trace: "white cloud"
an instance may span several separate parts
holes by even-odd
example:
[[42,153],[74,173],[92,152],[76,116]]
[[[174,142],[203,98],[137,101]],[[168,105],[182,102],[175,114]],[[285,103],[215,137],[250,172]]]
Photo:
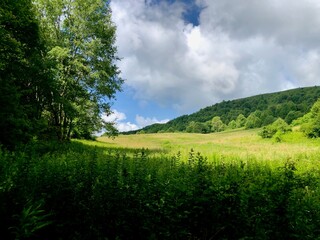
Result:
[[216,1],[204,0],[202,2],[206,7],[201,15],[201,25],[209,31],[217,29],[224,32],[237,39],[242,40],[257,36],[263,37],[265,39],[273,39],[280,44],[286,45],[290,44],[304,46],[317,46],[320,39],[320,14],[320,2],[317,0],[306,0],[302,1],[296,0],[270,0],[266,1],[246,0],[220,0]]
[[146,118],[139,115],[136,115],[136,122],[140,129],[141,128],[142,128],[149,125],[157,123],[166,123],[170,120],[169,119],[161,120],[159,120],[153,117],[153,118],[146,117],[148,118]]
[[127,118],[125,114],[114,109],[111,114],[107,115],[105,114],[102,116],[103,120],[107,122],[111,122],[115,123],[115,127],[121,132],[130,131],[139,129],[139,127],[137,125],[127,121],[125,121]]
[[303,84],[311,85],[315,85],[315,83],[319,82],[320,74],[320,53],[317,51],[311,51],[306,54],[303,58],[299,59],[299,65],[296,69],[297,73],[297,77],[298,75],[304,81]]
[[116,125],[117,129],[121,132],[125,132],[137,130],[140,128],[137,125],[130,122],[118,122]]
[[204,7],[201,13],[199,26],[194,26],[185,22],[182,17],[184,6],[177,3],[170,6],[166,3],[149,5],[146,0],[118,0],[110,2],[113,12],[113,20],[117,26],[117,42],[119,54],[123,59],[119,66],[127,85],[134,89],[136,98],[142,102],[154,101],[161,105],[174,107],[182,113],[189,112],[225,99],[229,99],[267,92],[283,90],[288,88],[319,84],[320,62],[318,45],[320,41],[320,4],[318,0],[281,0],[260,1],[252,0],[196,0],[197,4]]
[[169,119],[161,120],[159,120],[154,117],[150,118],[151,117],[145,117],[138,115],[137,114],[135,119],[136,123],[131,123],[130,121],[126,121],[127,118],[125,114],[116,110],[112,110],[112,113],[109,115],[103,115],[103,119],[107,122],[113,122],[115,123],[115,127],[121,132],[125,132],[130,131],[137,130],[149,125],[156,123],[165,123],[169,121]]
[[104,121],[109,122],[115,122],[122,121],[126,119],[126,115],[124,113],[120,112],[119,112],[116,110],[112,110],[112,113],[108,115],[106,114],[105,113],[102,117]]

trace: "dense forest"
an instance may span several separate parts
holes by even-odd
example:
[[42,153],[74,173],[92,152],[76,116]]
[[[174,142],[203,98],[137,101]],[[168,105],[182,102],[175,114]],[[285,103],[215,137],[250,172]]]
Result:
[[111,20],[111,11],[108,2],[101,0],[49,1],[39,0],[21,0],[17,1],[7,0],[2,0],[0,4],[0,130],[0,144],[10,149],[14,149],[17,145],[26,143],[33,139],[56,139],[62,141],[68,140],[72,137],[90,137],[93,132],[104,127],[112,132],[116,129],[101,120],[102,113],[110,113],[109,102],[120,89],[123,81],[119,77],[119,71],[116,65],[118,59],[115,44],[115,27]]
[[217,132],[227,128],[231,129],[239,127],[254,128],[266,126],[272,123],[278,118],[282,118],[286,123],[291,124],[293,120],[297,119],[309,112],[312,106],[320,96],[320,87],[316,86],[312,87],[300,88],[279,92],[259,95],[241,99],[226,101],[204,108],[190,115],[184,115],[172,120],[165,124],[154,124],[137,131],[132,131],[123,134],[133,134],[139,132],[151,133],[164,132],[196,132],[200,133]]

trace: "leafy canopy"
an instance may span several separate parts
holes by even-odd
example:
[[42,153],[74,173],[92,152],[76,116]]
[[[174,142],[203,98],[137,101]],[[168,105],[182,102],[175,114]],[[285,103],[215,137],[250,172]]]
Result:
[[17,1],[3,0],[0,3],[0,129],[1,133],[0,144],[13,149],[18,143],[25,143],[36,137],[45,139],[54,137],[60,140],[68,140],[72,135],[82,137],[90,137],[93,132],[105,127],[109,133],[116,133],[115,128],[101,119],[103,113],[110,113],[110,102],[115,96],[115,92],[120,91],[123,80],[119,78],[119,71],[116,65],[118,59],[115,44],[115,34],[116,28],[111,20],[111,13],[109,2],[104,0],[21,0]]
[[50,105],[48,106],[49,116],[48,120],[50,123],[58,138],[62,140],[70,138],[71,134],[74,130],[85,135],[89,134],[103,127],[109,129],[101,118],[102,113],[110,113],[110,108],[109,101],[115,97],[116,91],[120,91],[123,80],[119,78],[119,71],[116,65],[117,60],[115,42],[115,32],[116,28],[111,20],[111,12],[108,1],[100,0],[55,0],[51,1],[43,0],[34,0],[40,22],[42,33],[47,40],[47,60],[52,64],[51,72],[55,82],[52,92]]
[[39,32],[38,23],[35,17],[35,12],[30,0],[21,0],[17,1],[7,0],[0,1],[0,107],[0,143],[9,148],[13,148],[18,143],[24,143],[30,140],[41,128],[41,113],[46,101],[45,92],[47,80],[44,74],[44,66],[42,60],[41,52],[43,48],[42,40]]

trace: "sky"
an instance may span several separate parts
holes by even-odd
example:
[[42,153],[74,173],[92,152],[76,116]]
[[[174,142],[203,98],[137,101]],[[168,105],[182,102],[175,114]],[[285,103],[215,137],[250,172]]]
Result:
[[117,27],[116,40],[118,55],[121,59],[117,64],[125,81],[122,92],[118,93],[112,107],[113,115],[103,117],[109,121],[115,121],[120,131],[135,130],[157,122],[164,123],[179,116],[195,112],[203,108],[225,100],[230,100],[265,93],[280,91],[300,87],[320,85],[320,0],[270,0],[266,1],[248,0],[111,0],[112,19]]

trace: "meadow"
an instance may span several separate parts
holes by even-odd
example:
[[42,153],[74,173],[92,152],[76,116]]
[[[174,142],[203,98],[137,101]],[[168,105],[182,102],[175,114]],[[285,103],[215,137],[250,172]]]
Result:
[[157,150],[173,156],[179,152],[182,160],[187,160],[190,153],[191,149],[195,152],[199,152],[210,161],[226,162],[231,161],[257,161],[261,164],[267,164],[276,165],[281,164],[289,159],[293,159],[302,164],[304,168],[308,166],[315,167],[314,162],[317,162],[318,156],[320,156],[320,139],[310,139],[304,136],[303,133],[296,131],[291,132],[283,136],[282,142],[276,142],[271,139],[263,139],[258,135],[259,129],[246,130],[242,129],[237,129],[216,133],[206,134],[184,133],[166,133],[148,134],[126,135],[121,135],[114,139],[106,137],[99,137],[96,142],[82,141],[83,143],[105,147],[125,149],[138,149],[147,148],[151,150]]
[[203,135],[186,133],[162,134],[121,135],[115,139],[107,138],[99,138],[95,141],[74,140],[67,144],[51,142],[36,142],[22,147],[14,152],[2,150],[0,154],[0,230],[2,239],[320,239],[320,197],[319,140],[305,138],[298,131],[287,134],[280,143],[259,137],[256,130],[240,130]]

